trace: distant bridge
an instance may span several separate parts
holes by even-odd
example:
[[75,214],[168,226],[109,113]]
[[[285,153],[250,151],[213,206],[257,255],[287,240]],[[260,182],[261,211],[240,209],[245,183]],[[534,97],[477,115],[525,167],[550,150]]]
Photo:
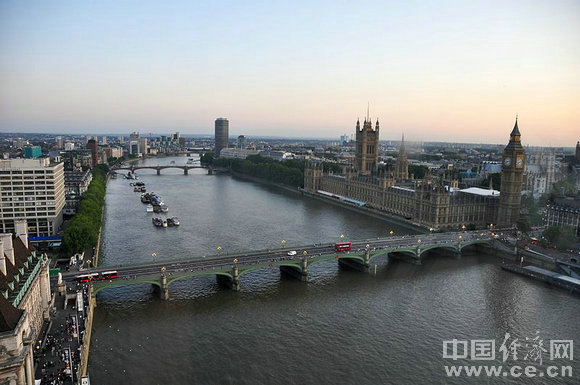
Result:
[[138,170],[149,169],[156,170],[157,175],[161,175],[161,170],[168,169],[179,169],[183,170],[184,175],[188,175],[190,169],[207,169],[209,175],[210,175],[217,171],[228,171],[228,169],[219,167],[208,166],[198,165],[169,165],[145,166],[140,166],[120,167],[115,167],[110,170],[114,172],[123,170],[132,172],[133,173]]
[[119,278],[107,281],[98,281],[91,284],[95,293],[107,288],[138,284],[150,284],[156,287],[162,299],[169,299],[169,285],[176,281],[198,276],[215,275],[218,282],[227,286],[236,291],[240,290],[240,277],[249,272],[261,269],[279,268],[281,272],[295,277],[303,281],[308,281],[309,266],[326,261],[337,260],[340,265],[363,271],[368,271],[372,260],[377,257],[382,256],[409,261],[418,264],[429,252],[459,256],[465,248],[484,247],[493,247],[494,236],[489,232],[469,232],[447,233],[392,237],[352,241],[352,250],[337,252],[333,243],[264,250],[222,255],[221,253],[216,255],[176,260],[168,260],[139,264],[86,270],[82,272],[68,272],[63,274],[64,281],[75,281],[75,276],[82,274],[96,273],[114,270],[118,271]]

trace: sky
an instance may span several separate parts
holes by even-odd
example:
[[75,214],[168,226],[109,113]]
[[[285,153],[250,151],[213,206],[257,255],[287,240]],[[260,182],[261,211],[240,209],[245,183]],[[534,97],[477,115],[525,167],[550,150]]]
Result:
[[382,140],[398,140],[404,132],[406,140],[490,143],[507,143],[517,113],[523,144],[553,146],[573,146],[580,138],[580,0],[402,1],[147,1],[17,1],[3,0],[0,5],[0,132],[91,133],[157,133],[212,134],[216,117],[229,118],[231,135],[330,138],[353,134],[357,118],[364,119],[370,104],[370,118],[380,121]]

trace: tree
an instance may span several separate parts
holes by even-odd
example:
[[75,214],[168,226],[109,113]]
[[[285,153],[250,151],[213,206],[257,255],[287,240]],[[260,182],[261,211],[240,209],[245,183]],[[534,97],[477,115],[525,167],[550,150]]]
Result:
[[576,233],[574,228],[570,226],[565,226],[561,227],[555,226],[550,226],[544,230],[542,234],[545,239],[552,244],[554,244],[560,249],[564,250],[570,248],[577,240]]
[[205,153],[200,156],[200,163],[203,165],[212,165],[213,163],[214,158],[213,156],[213,152],[207,152],[209,153]]
[[490,179],[491,180],[493,187],[493,189],[498,190],[500,189],[501,183],[501,173],[490,173],[487,178],[483,180],[480,184],[480,187],[489,187],[490,183]]
[[414,175],[412,176],[416,179],[423,179],[429,169],[426,166],[420,165],[409,164],[408,168],[409,174],[410,175]]

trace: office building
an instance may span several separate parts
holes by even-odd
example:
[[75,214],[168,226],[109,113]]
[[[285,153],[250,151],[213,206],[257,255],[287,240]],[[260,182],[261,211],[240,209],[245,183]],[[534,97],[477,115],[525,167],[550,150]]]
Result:
[[15,232],[15,220],[24,219],[28,222],[28,233],[32,236],[48,236],[56,234],[62,223],[63,210],[65,203],[64,180],[64,163],[51,163],[47,157],[39,159],[22,159],[0,160],[0,189],[1,193],[0,210],[0,232],[5,233]]
[[229,121],[225,118],[219,118],[215,120],[215,138],[214,155],[219,158],[221,149],[229,147]]

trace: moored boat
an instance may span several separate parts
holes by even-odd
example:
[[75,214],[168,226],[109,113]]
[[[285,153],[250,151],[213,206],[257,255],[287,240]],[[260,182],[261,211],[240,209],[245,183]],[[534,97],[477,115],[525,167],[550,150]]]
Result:
[[177,217],[169,217],[171,218],[167,218],[168,227],[169,226],[179,226],[180,224],[180,223]]

